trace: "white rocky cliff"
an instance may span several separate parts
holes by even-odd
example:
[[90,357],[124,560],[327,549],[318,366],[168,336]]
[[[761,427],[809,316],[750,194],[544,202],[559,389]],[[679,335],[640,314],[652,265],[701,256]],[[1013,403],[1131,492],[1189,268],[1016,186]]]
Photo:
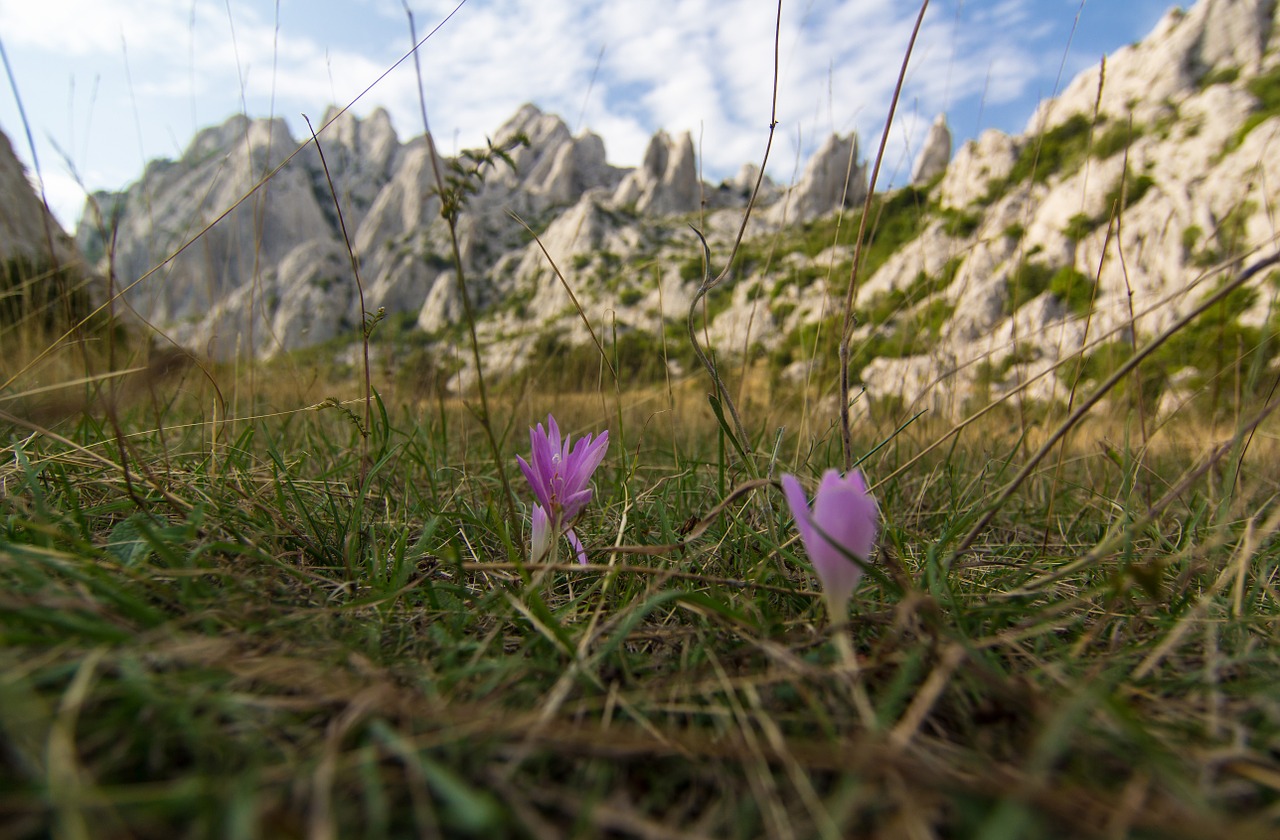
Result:
[[952,157],[953,138],[945,114],[939,114],[932,124],[923,145],[914,162],[911,174],[911,184],[915,186],[923,186],[944,173]]
[[8,137],[0,132],[0,261],[22,260],[34,266],[53,267],[79,265],[79,256],[70,239],[40,199],[15,153]]
[[15,154],[8,138],[0,132],[0,338],[20,338],[28,326],[61,332],[73,322],[88,316],[102,295],[71,240],[48,210]]
[[[876,358],[861,372],[871,394],[896,396],[955,414],[970,396],[984,400],[1025,384],[1030,397],[1066,400],[1074,380],[1055,366],[1083,349],[1085,359],[1137,333],[1139,342],[1163,329],[1194,306],[1230,272],[1277,247],[1273,215],[1280,175],[1279,56],[1275,37],[1277,9],[1273,0],[1202,0],[1188,11],[1171,10],[1146,40],[1120,50],[1074,80],[1060,98],[1042,104],[1021,138],[989,132],[960,149],[937,190],[941,214],[864,286],[861,300],[910,287],[921,271],[951,275],[933,297],[914,304],[916,320],[928,308],[949,313],[920,352]],[[1267,335],[1277,324],[1275,286],[1261,276],[1226,329],[1236,336]],[[1204,379],[1190,369],[1191,358],[1167,361],[1170,382]]]
[[[78,234],[80,245],[104,267],[114,266],[118,285],[131,285],[127,300],[140,317],[198,352],[222,358],[249,353],[265,356],[324,342],[355,331],[362,320],[360,296],[338,220],[339,206],[359,264],[365,311],[409,316],[417,329],[434,334],[454,329],[461,315],[450,237],[440,217],[436,167],[448,178],[454,172],[448,160],[433,161],[429,144],[421,137],[401,144],[383,111],[364,119],[326,113],[318,138],[335,188],[330,191],[318,149],[291,136],[283,121],[251,121],[239,116],[199,133],[179,160],[152,162],[139,182],[120,194],[98,194],[91,199]],[[459,223],[460,249],[476,302],[483,311],[552,276],[540,248],[531,243],[525,224],[544,235],[543,244],[572,258],[610,238],[602,232],[639,218],[690,217],[705,208],[742,207],[759,171],[747,165],[739,177],[714,189],[700,181],[691,135],[655,134],[639,169],[625,170],[608,164],[602,138],[587,132],[575,138],[560,118],[526,104],[493,135],[498,148],[519,135],[525,142],[510,149],[510,166],[500,160],[484,166]],[[865,198],[865,167],[857,158],[856,137],[832,138],[789,197],[798,218],[810,218]],[[640,239],[635,232],[611,237],[610,260],[628,257]],[[780,194],[765,178],[766,201]],[[113,241],[115,249],[109,260],[104,244]],[[583,225],[597,233],[582,238]]]
[[[1201,0],[1187,11],[1170,11],[1149,37],[1085,71],[1055,100],[1043,102],[1021,137],[989,130],[951,155],[952,135],[941,114],[919,148],[909,188],[874,196],[874,240],[858,284],[858,375],[873,405],[899,400],[953,414],[1024,385],[1033,399],[1065,399],[1073,382],[1054,368],[1073,354],[1153,334],[1195,305],[1224,275],[1273,243],[1280,165],[1280,72],[1274,0]],[[701,250],[687,225],[703,229],[713,249],[713,270],[721,270],[759,171],[751,166],[719,186],[702,183],[691,137],[656,133],[638,169],[610,166],[600,137],[572,134],[560,118],[523,106],[493,137],[497,146],[520,134],[529,142],[511,151],[511,163],[487,167],[459,222],[460,248],[489,366],[510,371],[539,347],[585,343],[589,337],[565,284],[601,334],[656,336],[683,317],[701,274]],[[199,238],[192,238],[299,147],[282,124],[236,119],[200,134],[179,161],[155,163],[127,193],[97,197],[107,219],[117,218],[116,283],[128,283],[155,269],[129,296],[141,315],[202,352],[272,354],[309,345],[355,341],[364,312],[316,151],[309,145]],[[794,184],[780,187],[765,177],[750,233],[725,285],[708,299],[709,336],[723,351],[767,357],[783,377],[819,375],[831,362],[831,346],[813,343],[817,323],[830,323],[848,284],[857,216],[867,196],[867,163],[853,135],[827,138]],[[427,140],[399,141],[383,113],[362,120],[345,116],[320,135],[358,259],[367,312],[383,307],[396,328],[416,331],[445,357],[462,341],[460,299]],[[1272,287],[1264,280],[1236,302],[1241,312],[1226,328],[1243,341],[1273,324]],[[86,225],[78,238],[96,259],[106,238]],[[1195,379],[1170,361],[1169,382]]]

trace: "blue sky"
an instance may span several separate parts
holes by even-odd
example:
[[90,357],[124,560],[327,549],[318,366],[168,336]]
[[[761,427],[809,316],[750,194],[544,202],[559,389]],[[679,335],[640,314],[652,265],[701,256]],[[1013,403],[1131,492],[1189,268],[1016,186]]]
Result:
[[[239,113],[283,116],[298,139],[306,135],[303,113],[316,122],[329,103],[351,104],[359,115],[384,106],[402,140],[421,133],[415,73],[407,61],[363,92],[406,53],[410,41],[403,0],[0,0],[0,34],[29,123],[49,201],[65,225],[74,224],[88,189],[119,189],[139,176],[147,159],[178,156],[196,130]],[[562,116],[572,129],[603,135],[611,163],[635,166],[655,130],[692,131],[708,181],[727,177],[763,153],[770,111],[776,2],[767,0],[466,0],[409,0],[421,35],[443,22],[421,52],[430,119],[442,148],[450,151],[480,144],[525,101]],[[1038,102],[1103,55],[1145,36],[1173,3],[1162,0],[932,0],[885,161],[887,179],[902,180],[933,116],[946,111],[958,144],[987,128],[1021,132]],[[876,145],[918,4],[907,0],[783,0],[777,133],[769,172],[786,182],[830,132],[858,130],[865,155]],[[0,91],[0,126],[31,171],[32,157],[12,89]]]

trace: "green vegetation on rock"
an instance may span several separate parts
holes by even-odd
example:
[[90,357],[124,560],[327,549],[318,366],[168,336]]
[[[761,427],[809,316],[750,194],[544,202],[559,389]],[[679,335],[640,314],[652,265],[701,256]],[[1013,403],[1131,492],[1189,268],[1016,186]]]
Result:
[[1050,265],[1025,259],[1012,269],[1008,281],[1007,293],[1004,301],[1003,314],[1008,317],[1049,289],[1056,270]]
[[1095,123],[1083,114],[1076,114],[1048,131],[1029,140],[1021,149],[1011,169],[1005,177],[993,180],[989,185],[987,195],[982,199],[981,204],[989,204],[1003,195],[1013,186],[1029,180],[1033,183],[1043,183],[1053,176],[1066,177],[1075,172],[1087,157],[1090,135]]
[[1138,139],[1143,135],[1143,129],[1141,125],[1136,125],[1126,121],[1116,123],[1106,130],[1095,137],[1091,150],[1092,156],[1100,160],[1104,160],[1126,150]]
[[1088,314],[1096,292],[1096,281],[1069,264],[1058,269],[1050,279],[1048,289],[1057,299],[1061,301],[1076,315],[1083,316]]
[[[1280,318],[1275,315],[1262,327],[1240,324],[1239,315],[1256,303],[1258,290],[1242,287],[1233,291],[1185,328],[1172,336],[1139,365],[1137,379],[1141,384],[1143,397],[1150,402],[1166,390],[1177,374],[1180,386],[1191,392],[1210,389],[1209,402],[1217,407],[1222,392],[1235,393],[1242,390],[1254,396],[1263,395],[1274,377],[1262,375],[1277,357]],[[1132,356],[1134,348],[1128,339],[1118,339],[1100,345],[1086,355],[1081,364],[1081,381],[1097,383],[1103,381]],[[1060,379],[1074,375],[1075,367],[1068,365],[1058,369]],[[1120,385],[1123,393],[1133,394],[1133,379]]]
[[1276,66],[1263,73],[1247,81],[1246,88],[1257,100],[1253,111],[1233,136],[1229,138],[1223,150],[1223,154],[1230,153],[1239,147],[1253,130],[1269,119],[1280,114],[1280,66]]

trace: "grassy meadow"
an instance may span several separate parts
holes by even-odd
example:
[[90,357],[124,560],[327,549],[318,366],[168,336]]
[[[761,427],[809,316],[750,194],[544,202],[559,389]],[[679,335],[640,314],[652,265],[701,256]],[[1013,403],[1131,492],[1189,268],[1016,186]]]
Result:
[[[707,375],[678,328],[666,335],[644,386],[632,383],[609,332],[566,373],[564,360],[533,359],[526,370],[461,394],[444,390],[437,370],[371,316],[363,338],[369,363],[339,370],[319,351],[266,361],[211,364],[121,325],[73,294],[22,297],[31,277],[7,286],[0,383],[0,838],[577,837],[659,838],[1020,837],[1268,838],[1280,833],[1280,436],[1274,371],[1261,347],[1236,344],[1187,403],[1159,412],[1141,377],[1161,360],[1154,347],[1065,405],[1036,405],[1016,392],[988,399],[959,421],[855,395],[846,453],[833,357],[809,390],[771,377],[762,360]],[[831,616],[776,479],[792,472],[812,491],[820,474],[850,458],[866,476],[881,513],[878,549],[845,617]],[[529,454],[528,428],[552,413],[569,434],[610,433],[591,503],[574,525],[591,561],[529,562],[533,496],[514,459]],[[667,373],[665,353],[689,362],[680,376]],[[462,188],[450,224],[466,211]]]
[[[153,367],[6,402],[0,514],[0,835],[18,837],[638,836],[643,837],[1036,836],[1267,837],[1280,823],[1280,740],[1276,430],[1265,405],[1192,406],[1160,424],[1117,402],[1050,441],[1066,412],[999,405],[967,425],[866,415],[851,431],[883,516],[877,569],[856,591],[847,628],[833,630],[787,507],[769,479],[786,470],[811,479],[842,459],[831,396],[741,393],[746,442],[714,419],[704,377],[633,391],[606,381],[595,391],[549,394],[533,372],[488,394],[496,462],[477,402],[378,381],[367,421],[360,378],[331,381],[286,359],[266,365]],[[572,435],[609,429],[611,445],[578,528],[592,563],[528,564],[530,493],[513,460],[529,448],[524,430],[551,410]],[[54,368],[102,361],[67,350],[44,363]],[[1046,441],[1049,453],[1002,495]]]

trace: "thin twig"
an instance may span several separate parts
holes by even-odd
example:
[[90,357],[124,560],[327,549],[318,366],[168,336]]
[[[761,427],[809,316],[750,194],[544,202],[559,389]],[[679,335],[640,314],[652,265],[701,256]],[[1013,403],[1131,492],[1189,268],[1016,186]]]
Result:
[[357,287],[361,313],[361,329],[365,393],[364,406],[364,429],[362,430],[363,452],[361,475],[362,485],[368,465],[368,437],[371,426],[371,405],[373,397],[370,360],[369,337],[371,328],[370,315],[366,308],[364,289],[359,269],[359,261],[353,249],[338,196],[318,136],[309,118],[303,115],[317,149],[330,191]]
[[736,405],[715,364],[703,350],[697,339],[695,323],[696,308],[706,294],[721,284],[729,277],[734,260],[744,237],[750,217],[762,186],[777,124],[777,107],[779,76],[782,4],[779,0],[776,13],[771,113],[767,141],[757,178],[742,219],[733,247],[722,271],[712,279],[710,248],[702,232],[693,228],[701,242],[704,252],[704,265],[703,280],[696,291],[690,305],[687,321],[689,337],[695,354],[712,379],[721,400],[728,407],[739,441],[747,457],[747,465],[752,475],[758,475],[758,467],[752,458],[751,446]]
[[514,523],[517,518],[513,495],[503,457],[492,427],[490,408],[480,352],[475,314],[466,281],[456,223],[456,214],[447,215],[443,212],[447,207],[444,178],[441,170],[439,157],[429,125],[418,47],[415,19],[407,0],[403,0],[403,6],[409,22],[415,71],[417,75],[419,102],[424,131],[442,210],[449,232],[458,288],[469,333],[472,355],[476,370],[477,389],[481,404],[479,418],[489,444],[493,460],[501,482],[510,521]]
[[619,383],[618,373],[611,361],[575,293],[537,233],[528,224],[523,218],[513,211],[508,210],[508,215],[523,227],[531,236],[546,258],[554,273],[561,283],[583,323],[615,382],[616,387]]
[[868,219],[878,177],[887,146],[887,142],[903,87],[909,62],[929,4],[929,0],[923,0],[904,55],[869,182],[861,216],[845,303],[841,339],[839,346],[840,368],[839,380],[840,392],[840,419],[845,473],[852,469],[854,461],[850,412],[850,345],[855,324],[854,309],[858,277],[862,259]]

